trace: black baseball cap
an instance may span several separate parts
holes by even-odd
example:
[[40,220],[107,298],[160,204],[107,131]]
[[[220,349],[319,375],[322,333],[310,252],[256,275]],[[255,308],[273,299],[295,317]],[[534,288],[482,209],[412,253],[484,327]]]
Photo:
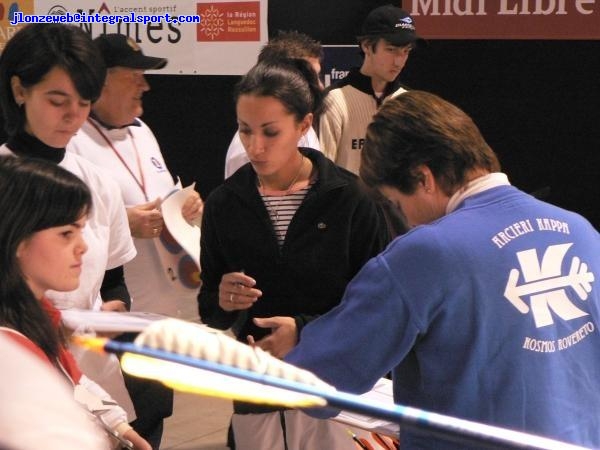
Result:
[[362,25],[360,39],[367,37],[378,37],[383,38],[387,41],[396,46],[404,46],[412,43],[417,44],[422,44],[426,41],[417,35],[414,20],[407,12],[397,7],[390,4],[376,8],[369,13]]
[[144,70],[161,69],[165,67],[167,63],[167,58],[153,57],[144,55],[138,44],[131,38],[121,34],[114,33],[101,35],[94,39],[94,43],[97,45],[104,59],[107,68],[115,67],[117,66]]

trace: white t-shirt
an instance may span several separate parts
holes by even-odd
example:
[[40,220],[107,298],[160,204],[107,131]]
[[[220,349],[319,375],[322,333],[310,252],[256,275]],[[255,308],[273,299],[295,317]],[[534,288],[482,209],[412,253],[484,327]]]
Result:
[[[110,175],[117,184],[126,207],[131,207],[164,198],[181,187],[173,182],[173,178],[169,172],[155,137],[147,125],[139,120],[139,125],[116,129],[107,129],[90,117],[67,146],[67,153],[75,153],[102,168],[110,170]],[[198,287],[191,282],[199,278],[197,268],[177,243],[164,232],[160,237],[149,239],[134,238],[137,255],[134,259],[125,265],[125,279],[132,298],[132,311],[146,311],[190,319],[189,314],[197,315],[196,299]],[[107,143],[106,138],[110,141],[114,149]]]
[[[83,232],[83,236],[88,247],[87,251],[83,256],[83,263],[79,286],[75,291],[64,292],[48,291],[46,295],[58,309],[78,308],[83,309],[98,309],[101,305],[100,291],[105,271],[123,265],[134,258],[136,251],[130,233],[125,209],[121,199],[119,188],[107,173],[79,156],[66,152],[64,158],[58,165],[76,175],[88,186],[92,194],[93,206]],[[11,150],[4,144],[0,149],[0,154],[12,154]]]
[[[237,131],[232,139],[226,155],[225,166],[225,178],[229,178],[234,173],[242,166],[249,162],[247,155],[239,136],[239,131]],[[318,138],[312,126],[307,132],[298,142],[298,147],[306,147],[321,150]]]

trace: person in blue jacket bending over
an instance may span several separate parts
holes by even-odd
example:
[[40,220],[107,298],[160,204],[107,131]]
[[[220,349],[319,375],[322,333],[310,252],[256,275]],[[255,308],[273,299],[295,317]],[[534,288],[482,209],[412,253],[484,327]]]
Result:
[[[395,402],[452,416],[518,430],[589,447],[600,448],[600,331],[600,235],[584,217],[541,201],[511,186],[495,155],[472,120],[457,107],[432,94],[413,90],[383,104],[368,129],[360,170],[361,178],[404,212],[412,229],[392,242],[384,252],[369,261],[347,287],[341,304],[303,329],[298,344],[285,360],[310,370],[339,389],[357,394],[369,390],[379,378],[392,371]],[[402,449],[466,447],[406,429],[401,431]]]

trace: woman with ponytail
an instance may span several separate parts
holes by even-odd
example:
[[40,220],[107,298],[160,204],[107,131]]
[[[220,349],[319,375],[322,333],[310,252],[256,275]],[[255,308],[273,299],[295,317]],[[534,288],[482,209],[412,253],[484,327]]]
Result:
[[[304,325],[339,304],[346,285],[368,259],[377,254],[387,242],[387,234],[377,207],[360,187],[356,176],[337,166],[314,149],[298,147],[299,138],[309,130],[315,113],[322,107],[322,94],[316,73],[305,60],[261,61],[245,75],[236,87],[235,98],[240,137],[250,162],[241,168],[210,195],[205,204],[202,228],[201,248],[202,284],[199,299],[200,318],[210,326],[224,329],[232,327],[239,340],[258,346],[281,359],[297,344],[299,334]],[[347,448],[352,445],[344,428],[334,423],[310,418],[297,411],[282,411],[235,402],[232,422],[236,449],[307,448]]]

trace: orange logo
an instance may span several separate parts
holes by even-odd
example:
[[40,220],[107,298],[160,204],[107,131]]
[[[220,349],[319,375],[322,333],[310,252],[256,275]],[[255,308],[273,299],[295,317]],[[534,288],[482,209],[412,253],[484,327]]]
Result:
[[201,22],[197,26],[197,41],[219,42],[226,41],[260,41],[260,5],[259,1],[252,1],[250,2],[199,3],[197,5],[197,12],[201,17]]

